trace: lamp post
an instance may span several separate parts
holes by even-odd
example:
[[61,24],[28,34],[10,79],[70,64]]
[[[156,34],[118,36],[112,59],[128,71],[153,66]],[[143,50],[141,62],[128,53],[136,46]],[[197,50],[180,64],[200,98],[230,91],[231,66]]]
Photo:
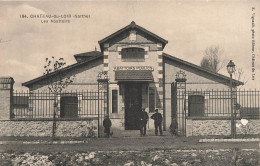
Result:
[[230,75],[230,83],[231,99],[231,134],[232,138],[235,138],[236,129],[235,126],[234,114],[233,103],[233,92],[232,88],[233,86],[232,79],[232,75],[235,71],[235,65],[232,61],[231,59],[227,66],[227,70]]

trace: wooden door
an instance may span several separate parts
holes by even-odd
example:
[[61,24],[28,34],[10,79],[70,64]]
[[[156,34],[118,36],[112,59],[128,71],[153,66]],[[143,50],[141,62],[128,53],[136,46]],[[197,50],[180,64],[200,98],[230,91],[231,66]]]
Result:
[[139,128],[139,115],[141,111],[142,107],[142,84],[140,83],[127,83],[125,87],[125,129],[128,130],[138,130]]

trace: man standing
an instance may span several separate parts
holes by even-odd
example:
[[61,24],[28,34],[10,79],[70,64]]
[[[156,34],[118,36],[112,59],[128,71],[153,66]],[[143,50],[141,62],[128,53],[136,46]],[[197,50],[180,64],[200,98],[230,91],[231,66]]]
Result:
[[109,138],[110,136],[110,129],[112,125],[112,123],[109,117],[109,115],[106,115],[103,121],[103,125],[105,129],[104,132],[105,134],[106,132],[106,137]]
[[159,126],[160,135],[162,135],[162,117],[161,113],[158,112],[158,109],[155,109],[155,113],[151,116],[151,120],[152,118],[154,120],[155,132],[156,137],[158,134],[158,128]]
[[145,136],[146,134],[146,127],[148,119],[148,115],[146,111],[145,112],[145,108],[142,108],[142,110],[140,114],[139,124],[140,126],[140,134],[141,136]]

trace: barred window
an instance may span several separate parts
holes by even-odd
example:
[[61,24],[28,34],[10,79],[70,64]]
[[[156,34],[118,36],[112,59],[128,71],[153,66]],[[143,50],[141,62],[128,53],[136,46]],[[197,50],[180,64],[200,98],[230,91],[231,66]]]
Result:
[[60,103],[60,117],[63,118],[74,118],[78,117],[78,97],[76,96],[61,96]]
[[126,61],[129,62],[127,61],[136,62],[140,62],[145,61],[145,53],[144,49],[140,48],[124,48],[121,53],[122,55],[122,61]]
[[250,119],[260,119],[260,109],[257,107],[241,107],[240,110],[240,116],[241,118]]
[[204,116],[205,106],[204,107],[205,100],[203,95],[191,95],[189,96],[188,97],[188,107],[189,111],[188,115],[191,116]]

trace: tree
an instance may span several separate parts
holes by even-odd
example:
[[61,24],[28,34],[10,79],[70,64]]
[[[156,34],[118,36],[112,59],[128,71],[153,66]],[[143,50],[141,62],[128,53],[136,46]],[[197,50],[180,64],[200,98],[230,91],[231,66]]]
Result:
[[242,68],[239,68],[235,70],[234,75],[234,79],[238,80],[239,82],[242,78],[242,76],[244,72]]
[[[55,93],[55,94],[63,92],[61,91],[66,88],[69,84],[73,82],[72,76],[67,74],[69,73],[64,70],[61,70],[65,67],[66,63],[63,58],[59,58],[59,60],[56,60],[52,55],[52,57],[51,59],[47,58],[46,59],[44,67],[45,70],[43,74],[47,76],[48,76],[46,80],[47,82],[48,88],[51,93]],[[57,74],[53,75],[53,72],[57,72]]]
[[220,46],[211,46],[206,48],[203,54],[204,54],[203,59],[202,59],[200,64],[202,68],[203,68],[207,70],[209,70],[213,72],[217,72],[223,67],[223,63],[221,62],[220,58],[223,54],[223,50],[218,47]]
[[[244,76],[244,70],[241,68],[237,68],[233,75],[234,75],[234,79],[240,81],[244,83],[244,86],[248,81],[250,79],[245,77],[247,76]],[[238,89],[240,89],[239,87]]]
[[[45,70],[43,74],[46,76],[46,83],[48,86],[49,92],[54,94],[54,104],[53,121],[52,136],[53,140],[55,138],[56,128],[56,119],[58,103],[57,102],[58,95],[70,84],[73,82],[74,76],[73,76],[67,72],[69,71],[63,69],[66,65],[66,63],[63,58],[58,58],[60,59],[56,60],[53,55],[50,59],[48,58],[47,57],[45,61],[44,70]],[[55,71],[55,76],[54,74]]]

